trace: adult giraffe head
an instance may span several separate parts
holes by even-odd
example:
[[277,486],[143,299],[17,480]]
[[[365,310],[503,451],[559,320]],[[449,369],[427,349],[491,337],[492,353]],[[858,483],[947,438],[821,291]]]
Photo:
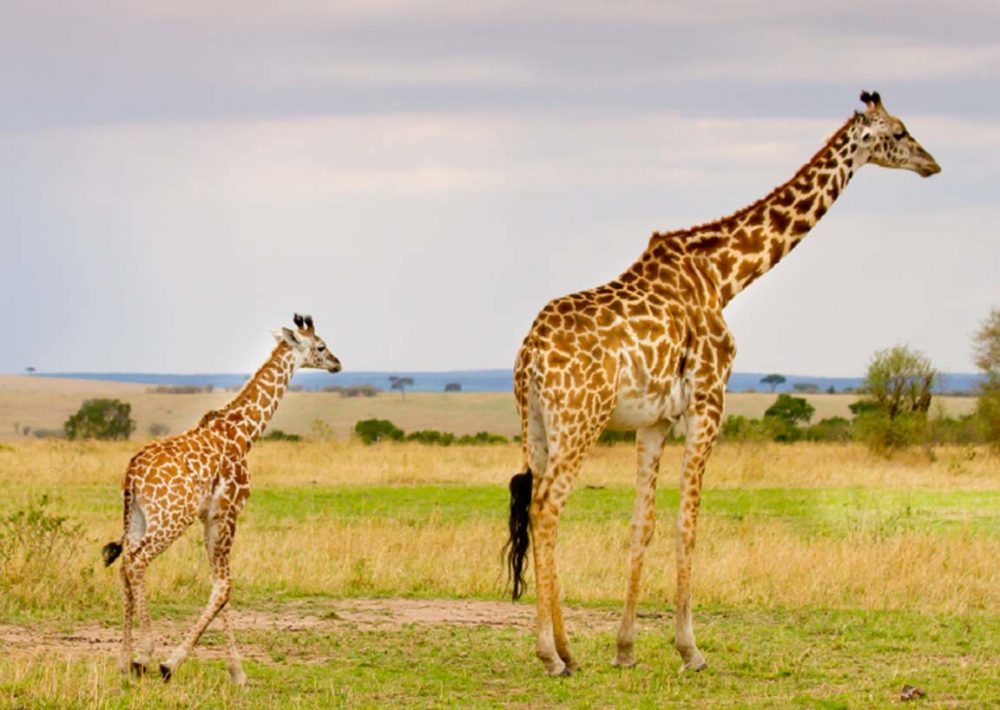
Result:
[[924,177],[928,177],[942,170],[930,153],[926,151],[908,131],[901,120],[884,109],[879,92],[862,91],[860,99],[866,106],[866,111],[857,113],[859,152],[860,160],[885,167],[907,169],[915,172]]
[[304,368],[324,369],[332,373],[339,372],[342,367],[340,362],[329,349],[323,339],[316,334],[312,316],[302,316],[296,313],[293,319],[296,331],[285,327],[274,333],[275,339],[290,346],[299,360],[299,367]]

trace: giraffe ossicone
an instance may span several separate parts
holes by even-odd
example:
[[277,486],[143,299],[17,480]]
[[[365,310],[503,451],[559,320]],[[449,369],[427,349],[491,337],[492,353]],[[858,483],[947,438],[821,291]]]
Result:
[[536,593],[536,653],[550,675],[563,675],[576,668],[561,612],[555,554],[557,522],[586,453],[604,428],[637,430],[637,494],[631,526],[630,565],[623,616],[618,633],[615,666],[634,665],[635,611],[644,553],[655,529],[654,492],[664,443],[674,423],[684,420],[686,437],[677,526],[676,646],[685,669],[700,670],[707,665],[695,642],[691,618],[691,563],[705,465],[719,431],[726,385],[735,353],[735,343],[721,311],[734,296],[773,267],[798,244],[832,205],[858,169],[867,163],[910,170],[926,177],[941,171],[935,160],[909,133],[901,120],[887,112],[877,91],[860,94],[866,110],[854,114],[793,177],[760,200],[727,217],[692,228],[653,235],[645,252],[620,277],[595,288],[555,299],[542,309],[525,337],[515,364],[514,389],[520,420],[525,471],[512,479],[508,562],[515,600],[524,589],[523,564],[529,548],[533,549]]
[[[232,587],[229,559],[237,518],[251,492],[246,456],[272,417],[297,368],[313,368],[339,372],[342,365],[316,333],[311,316],[294,315],[295,331],[287,327],[275,332],[277,344],[266,361],[226,407],[206,413],[197,425],[186,432],[149,443],[131,459],[122,482],[123,510],[123,537],[101,549],[106,567],[120,556],[124,606],[123,638],[119,664],[121,672],[145,675],[154,651],[152,624],[145,596],[145,575],[148,565],[197,519],[202,520],[212,577],[212,588],[207,607],[159,669],[163,681],[168,681],[217,614],[222,616],[228,656],[227,665],[232,681],[242,686],[246,681],[227,604]],[[141,628],[137,661],[132,658],[132,621],[137,612]]]

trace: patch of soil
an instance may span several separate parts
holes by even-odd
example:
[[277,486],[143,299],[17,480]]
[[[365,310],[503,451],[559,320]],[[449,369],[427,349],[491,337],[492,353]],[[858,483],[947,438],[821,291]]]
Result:
[[[338,632],[350,628],[392,631],[413,625],[437,626],[441,625],[533,628],[535,608],[533,604],[475,600],[430,599],[314,599],[279,604],[270,609],[252,608],[235,608],[230,612],[238,634],[240,630]],[[10,625],[0,625],[0,645],[8,655],[32,655],[50,653],[71,657],[96,654],[113,655],[117,653],[121,639],[121,628],[86,624],[68,631],[57,627]],[[609,632],[617,628],[621,612],[602,610],[563,608],[568,627]],[[175,645],[196,617],[193,613],[189,622],[153,619],[157,649],[168,649]],[[218,635],[212,644],[198,643],[194,653],[201,658],[225,658],[225,649]],[[240,650],[245,658],[266,662],[271,658],[266,650],[240,641]],[[659,614],[642,614],[637,621],[638,626],[662,622]],[[221,631],[221,620],[216,619],[208,629]]]

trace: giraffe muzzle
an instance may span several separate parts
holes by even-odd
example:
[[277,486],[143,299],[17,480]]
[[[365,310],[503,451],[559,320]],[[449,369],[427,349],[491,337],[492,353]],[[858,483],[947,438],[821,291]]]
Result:
[[941,168],[932,155],[927,152],[926,150],[920,149],[918,156],[921,162],[917,169],[918,174],[922,177],[928,177],[941,172]]

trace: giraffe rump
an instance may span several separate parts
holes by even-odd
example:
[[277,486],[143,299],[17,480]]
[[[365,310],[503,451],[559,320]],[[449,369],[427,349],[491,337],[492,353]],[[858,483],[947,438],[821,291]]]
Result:
[[505,547],[507,557],[509,581],[512,585],[512,600],[518,600],[524,592],[526,585],[524,578],[524,562],[530,543],[530,521],[529,510],[532,492],[532,472],[529,467],[525,472],[514,475],[509,484],[510,495],[509,539]]

